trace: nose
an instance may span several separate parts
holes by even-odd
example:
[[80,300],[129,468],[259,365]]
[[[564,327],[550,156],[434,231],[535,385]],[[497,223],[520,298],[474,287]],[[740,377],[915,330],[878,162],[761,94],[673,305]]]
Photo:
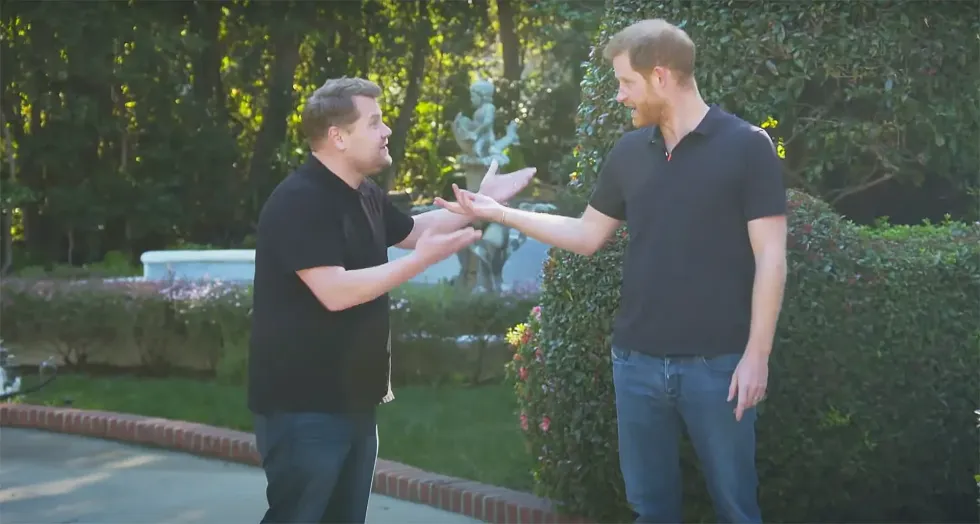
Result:
[[386,138],[391,135],[391,130],[386,124],[382,124],[383,128],[382,132],[382,136]]
[[622,90],[619,90],[617,93],[616,100],[618,103],[622,103],[625,101],[626,97]]

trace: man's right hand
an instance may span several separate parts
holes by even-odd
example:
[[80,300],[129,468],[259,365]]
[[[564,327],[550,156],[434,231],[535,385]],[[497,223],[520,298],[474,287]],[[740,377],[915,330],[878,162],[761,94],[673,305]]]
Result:
[[415,245],[415,252],[430,265],[442,260],[473,243],[481,238],[482,232],[471,227],[467,227],[448,233],[441,233],[428,229],[422,232]]
[[485,221],[499,221],[503,214],[505,207],[488,196],[460,189],[456,184],[452,185],[457,202],[449,202],[439,197],[435,199],[436,205],[454,213]]

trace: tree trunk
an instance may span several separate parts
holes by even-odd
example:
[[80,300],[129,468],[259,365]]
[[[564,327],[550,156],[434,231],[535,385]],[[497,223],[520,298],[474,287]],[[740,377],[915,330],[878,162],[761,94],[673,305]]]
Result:
[[426,61],[431,50],[429,43],[432,27],[428,11],[428,0],[419,0],[417,4],[418,9],[412,47],[412,57],[405,97],[392,133],[389,139],[389,149],[392,159],[392,165],[385,173],[383,179],[383,186],[386,191],[391,189],[394,178],[405,155],[407,136],[413,124],[416,106],[420,97],[422,84],[424,77]]
[[272,184],[272,161],[277,148],[284,140],[287,129],[287,119],[293,105],[293,84],[295,72],[300,59],[299,50],[301,35],[291,29],[287,22],[277,22],[271,29],[272,48],[275,59],[272,65],[266,104],[263,113],[262,124],[258,132],[252,153],[246,180],[252,189],[253,207],[258,210],[264,198],[264,190]]

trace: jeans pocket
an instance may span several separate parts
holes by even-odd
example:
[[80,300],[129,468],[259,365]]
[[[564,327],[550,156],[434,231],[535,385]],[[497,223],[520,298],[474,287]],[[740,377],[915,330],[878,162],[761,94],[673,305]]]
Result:
[[702,363],[710,372],[728,375],[732,374],[740,362],[742,355],[738,353],[719,355],[700,358]]
[[612,346],[611,351],[611,358],[613,362],[626,362],[630,359],[631,352],[630,350],[616,347],[617,346]]

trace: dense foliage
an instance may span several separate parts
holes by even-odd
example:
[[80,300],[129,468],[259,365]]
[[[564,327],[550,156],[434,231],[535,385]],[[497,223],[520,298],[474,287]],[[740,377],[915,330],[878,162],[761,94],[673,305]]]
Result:
[[[60,365],[83,371],[103,368],[126,369],[157,375],[185,372],[215,376],[228,383],[244,383],[251,307],[251,286],[211,281],[193,282],[158,282],[88,279],[6,279],[0,290],[0,315],[3,319],[0,335],[9,349],[24,362],[55,356]],[[450,286],[405,286],[392,293],[393,381],[397,384],[416,383],[479,382],[501,378],[502,365],[509,356],[501,335],[516,322],[520,321],[537,298],[533,290],[496,295],[458,292]]]
[[[491,78],[497,86],[497,135],[517,116],[521,143],[510,148],[511,169],[535,165],[543,182],[549,182],[548,164],[568,151],[565,142],[574,139],[574,114],[567,109],[578,104],[580,73],[603,5],[590,2],[487,0],[468,2],[364,0],[270,4],[244,0],[217,2],[201,0],[144,5],[133,2],[4,2],[0,20],[0,186],[0,270],[34,265],[77,264],[100,260],[107,251],[118,250],[134,263],[143,251],[185,246],[250,247],[259,208],[268,193],[303,156],[305,145],[298,126],[304,100],[329,77],[367,76],[385,88],[380,104],[393,131],[389,145],[395,166],[377,177],[386,188],[410,191],[411,198],[430,198],[449,189],[457,174],[452,158],[460,152],[450,128],[456,113],[473,114],[468,87],[476,74]],[[96,32],[83,32],[84,26],[101,28]]]
[[[770,395],[760,409],[759,450],[760,494],[765,520],[786,522],[929,521],[975,521],[978,437],[973,414],[980,389],[980,302],[980,225],[949,221],[937,225],[861,227],[845,219],[826,203],[875,184],[920,182],[924,173],[953,180],[962,192],[968,174],[977,172],[977,130],[976,71],[965,72],[964,65],[977,62],[975,10],[952,3],[937,11],[922,3],[759,3],[737,9],[682,1],[651,4],[628,0],[610,2],[597,42],[601,44],[623,25],[644,17],[662,17],[685,26],[699,45],[699,85],[706,98],[769,130],[786,162],[790,190],[789,279],[770,369]],[[508,371],[521,405],[520,421],[538,461],[534,471],[538,492],[602,522],[629,519],[619,468],[609,345],[621,284],[621,260],[629,234],[625,228],[600,252],[589,258],[554,250],[545,265],[541,305],[508,335],[516,350]],[[585,75],[572,187],[583,197],[590,192],[606,152],[627,126],[627,115],[614,101],[615,81],[597,46]],[[686,517],[711,521],[714,517],[691,447],[684,445]]]
[[[823,203],[792,191],[789,281],[770,369],[770,391],[759,421],[759,466],[762,502],[767,521],[947,521],[976,517],[975,469],[979,442],[972,415],[980,387],[980,327],[975,319],[980,318],[980,227],[955,224],[915,227],[861,228],[841,219]],[[619,469],[609,349],[611,323],[618,305],[621,279],[620,262],[628,238],[624,229],[603,251],[589,258],[555,250],[546,265],[541,307],[509,335],[517,350],[508,372],[518,394],[528,439],[539,459],[535,474],[540,492],[603,521],[627,517]],[[691,516],[713,518],[690,448],[685,449],[685,483]]]
[[939,10],[932,4],[907,0],[891,2],[755,2],[751,7],[729,0],[707,4],[691,1],[649,3],[638,0],[613,0],[608,5],[583,81],[578,130],[578,167],[572,185],[589,193],[605,152],[630,122],[627,114],[615,100],[615,77],[601,57],[601,44],[622,27],[642,18],[664,18],[683,27],[697,43],[697,84],[704,98],[756,123],[765,123],[785,158],[789,184],[834,205],[863,222],[872,221],[878,212],[875,195],[904,194],[908,209],[938,187],[948,187],[940,209],[912,219],[913,223],[930,214],[937,220],[948,210],[967,220],[977,220],[976,193],[976,174],[980,167],[980,69],[969,66],[980,61],[976,38],[980,30],[980,17],[970,3],[944,2]]

